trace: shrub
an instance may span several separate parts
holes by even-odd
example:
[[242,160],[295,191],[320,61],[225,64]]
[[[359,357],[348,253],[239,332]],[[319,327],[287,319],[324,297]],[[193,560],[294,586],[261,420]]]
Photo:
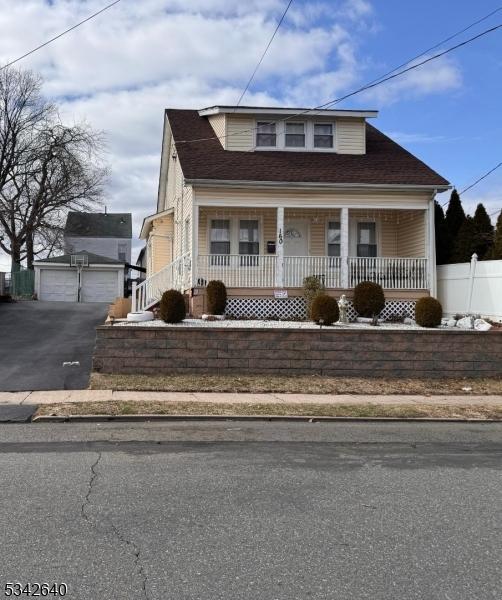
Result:
[[303,294],[306,301],[306,305],[307,317],[312,318],[311,310],[313,301],[316,297],[324,292],[325,288],[323,283],[318,276],[309,276],[304,278],[303,285]]
[[207,284],[206,290],[209,314],[218,315],[224,314],[227,300],[227,293],[225,284],[221,281],[217,280],[212,280]]
[[440,302],[434,298],[430,297],[425,297],[418,300],[415,307],[415,317],[417,324],[423,327],[436,327],[441,324],[442,314],[442,306]]
[[184,320],[186,313],[185,301],[183,295],[177,290],[172,289],[163,293],[160,303],[159,310],[159,315],[162,320],[167,323],[178,323]]
[[358,284],[355,288],[354,292],[353,305],[359,316],[370,318],[379,315],[385,306],[385,297],[382,287],[378,284],[367,281]]
[[311,319],[317,323],[322,319],[324,325],[331,325],[339,320],[339,308],[336,299],[326,294],[320,293],[314,299],[311,308]]

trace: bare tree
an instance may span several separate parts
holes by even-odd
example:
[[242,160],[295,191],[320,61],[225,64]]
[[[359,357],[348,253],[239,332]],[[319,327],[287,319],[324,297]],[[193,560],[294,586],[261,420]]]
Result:
[[30,268],[36,256],[57,248],[60,243],[64,218],[68,210],[91,210],[99,205],[108,170],[102,166],[103,144],[103,134],[93,131],[87,124],[66,126],[62,123],[54,106],[44,101],[41,95],[41,79],[31,73],[5,69],[0,76],[0,247],[11,256],[13,267],[19,266],[24,258]]

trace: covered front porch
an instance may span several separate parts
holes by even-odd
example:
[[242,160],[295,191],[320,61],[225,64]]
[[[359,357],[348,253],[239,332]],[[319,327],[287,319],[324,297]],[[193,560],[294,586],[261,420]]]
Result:
[[222,280],[228,288],[247,289],[266,289],[301,288],[306,276],[317,276],[327,289],[351,289],[362,281],[374,281],[389,290],[431,290],[431,260],[434,246],[431,242],[429,209],[370,209],[349,207],[313,209],[279,207],[273,208],[227,208],[196,206],[194,210],[194,244],[191,265],[192,288],[203,287],[212,279]]

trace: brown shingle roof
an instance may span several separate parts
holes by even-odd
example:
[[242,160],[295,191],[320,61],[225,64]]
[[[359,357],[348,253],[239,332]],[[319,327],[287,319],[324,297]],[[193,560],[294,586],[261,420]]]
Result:
[[265,151],[244,152],[224,150],[218,139],[188,143],[176,143],[182,140],[196,140],[200,138],[211,138],[216,135],[207,119],[199,116],[196,110],[167,109],[166,112],[173,135],[182,169],[186,179],[307,183],[417,185],[444,187],[448,185],[448,181],[374,127],[367,124],[366,154],[359,155],[313,152]]

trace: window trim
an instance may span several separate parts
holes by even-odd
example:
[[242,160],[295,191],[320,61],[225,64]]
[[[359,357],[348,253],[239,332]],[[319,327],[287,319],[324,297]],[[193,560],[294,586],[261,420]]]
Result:
[[[273,150],[279,147],[278,143],[279,139],[278,125],[277,121],[273,120],[266,121],[264,120],[256,120],[255,127],[254,144],[257,149],[266,150]],[[275,138],[276,144],[272,146],[273,145],[267,146],[259,146],[258,143],[259,128],[266,124],[275,126]],[[274,135],[272,134],[263,134],[266,135]]]
[[[308,149],[308,137],[307,133],[308,127],[308,122],[302,121],[288,121],[283,123],[284,127],[284,149],[291,150],[295,150],[299,151]],[[300,134],[287,134],[287,124],[298,125],[303,125],[304,146],[287,146],[286,141],[286,135],[302,135]]]
[[[325,227],[325,252],[327,257],[332,258],[341,258],[341,215],[337,216],[339,217],[334,218],[328,217],[326,218]],[[340,227],[340,256],[338,257],[329,257],[329,240],[328,242],[329,226],[330,222],[334,222],[339,223]]]
[[[267,121],[263,119],[255,118],[254,123],[253,145],[252,149],[258,151],[276,151],[299,152],[312,152],[337,153],[337,133],[336,118],[331,123],[325,120],[320,121],[315,119],[293,122],[300,123],[304,123],[305,139],[305,146],[301,147],[290,147],[285,145],[285,134],[286,129],[285,125],[286,121],[277,119],[271,119]],[[314,124],[318,124],[325,125],[329,124],[332,126],[333,148],[314,148]],[[257,137],[258,123],[266,123],[264,122],[275,123],[276,127],[276,146],[257,146]]]
[[[211,256],[211,224],[213,220],[230,220],[230,255],[239,255],[239,236],[240,226],[239,222],[242,220],[258,220],[259,254],[253,256],[262,256],[267,253],[263,251],[265,247],[264,238],[264,227],[263,223],[264,217],[262,214],[249,216],[250,215],[214,216],[210,214],[207,217],[206,249],[207,255]],[[245,257],[249,255],[241,255]]]
[[379,218],[363,217],[357,217],[352,220],[349,228],[350,236],[349,255],[352,257],[357,258],[358,234],[358,223],[375,223],[376,252],[376,258],[382,257],[381,252],[381,226]]
[[[313,121],[312,128],[312,147],[315,151],[330,152],[335,151],[335,122],[327,122]],[[327,148],[321,147],[315,147],[315,125],[330,125],[331,127],[332,146]]]

